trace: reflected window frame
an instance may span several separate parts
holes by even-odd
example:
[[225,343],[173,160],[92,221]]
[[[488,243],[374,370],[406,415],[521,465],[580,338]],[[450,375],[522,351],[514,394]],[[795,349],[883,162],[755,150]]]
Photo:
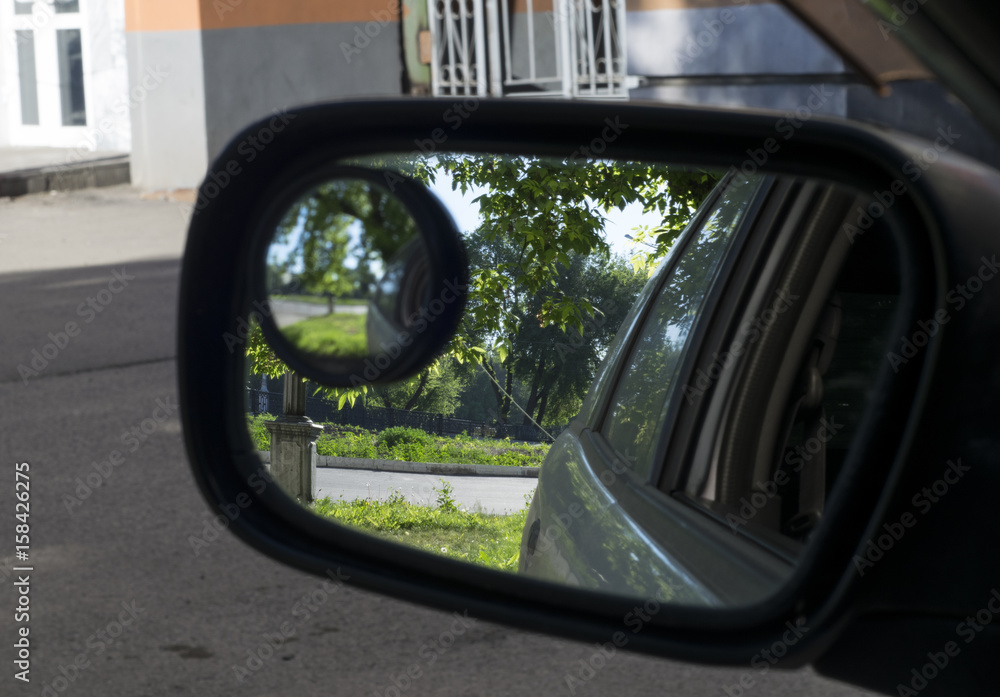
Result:
[[689,257],[692,245],[696,244],[718,212],[727,202],[724,198],[728,193],[741,190],[744,196],[730,230],[702,293],[671,370],[671,377],[675,377],[691,351],[699,325],[707,321],[703,311],[706,300],[713,293],[724,259],[733,252],[736,242],[745,232],[747,224],[753,221],[755,204],[768,184],[768,177],[737,175],[724,178],[711,196],[711,204],[703,205],[702,214],[692,221],[687,231],[675,244],[680,245],[679,254],[669,257],[670,267],[664,266],[658,271],[657,290],[644,309],[641,324],[628,340],[628,345],[623,347],[616,368],[606,377],[608,381],[603,412],[594,430],[625,467],[640,480],[647,483],[659,477],[668,438],[664,431],[677,412],[679,399],[683,397],[681,392],[668,387],[659,408],[649,441],[641,453],[633,453],[634,442],[623,448],[617,435],[608,432],[614,427],[615,400],[628,383],[629,375],[642,348],[641,343],[654,322],[657,311],[673,289],[672,285],[680,268]]

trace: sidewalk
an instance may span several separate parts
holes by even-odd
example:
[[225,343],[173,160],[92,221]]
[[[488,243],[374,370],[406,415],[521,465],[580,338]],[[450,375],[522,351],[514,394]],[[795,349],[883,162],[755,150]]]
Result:
[[341,500],[349,502],[355,499],[385,501],[395,494],[402,495],[409,503],[436,508],[438,495],[444,479],[451,485],[451,495],[455,503],[469,510],[498,515],[509,515],[524,510],[528,505],[537,485],[537,479],[518,477],[445,477],[435,474],[426,474],[322,468],[318,468],[314,482],[314,495],[316,499],[329,498],[335,501]]
[[[538,478],[540,467],[473,464],[431,463],[340,457],[317,455],[317,468],[353,469],[418,474],[430,474],[464,476],[518,477]],[[270,461],[270,451],[257,451],[262,462],[269,465]]]
[[130,153],[109,151],[87,152],[72,148],[22,147],[2,147],[0,151],[0,197],[13,197],[56,190],[66,190],[108,186],[130,183]]

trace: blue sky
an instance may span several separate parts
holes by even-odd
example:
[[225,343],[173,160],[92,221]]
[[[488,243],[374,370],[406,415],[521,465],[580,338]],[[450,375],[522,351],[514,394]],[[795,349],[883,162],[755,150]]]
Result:
[[[614,253],[629,260],[634,252],[633,243],[624,237],[636,227],[644,225],[655,226],[661,221],[657,213],[643,214],[641,204],[635,203],[628,206],[622,211],[614,210],[606,214],[607,222],[605,228],[606,238]],[[452,214],[460,231],[464,233],[475,229],[479,223],[478,204],[473,203],[474,199],[484,192],[484,188],[470,190],[465,193],[451,189],[451,176],[439,170],[436,174],[436,182],[429,187],[440,199]]]

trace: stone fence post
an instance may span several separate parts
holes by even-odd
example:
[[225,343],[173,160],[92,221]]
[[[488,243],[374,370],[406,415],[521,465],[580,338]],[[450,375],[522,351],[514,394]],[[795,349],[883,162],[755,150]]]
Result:
[[265,424],[270,434],[270,457],[269,472],[274,481],[290,496],[302,502],[312,502],[314,498],[317,452],[315,443],[324,429],[305,416],[306,385],[297,373],[287,372],[284,381],[283,414],[275,420]]

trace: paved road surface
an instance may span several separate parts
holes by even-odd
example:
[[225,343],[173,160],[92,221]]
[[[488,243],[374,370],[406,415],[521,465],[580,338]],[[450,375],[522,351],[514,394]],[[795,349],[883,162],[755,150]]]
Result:
[[492,513],[510,514],[526,507],[525,496],[530,497],[537,484],[537,478],[511,477],[445,476],[433,474],[418,474],[319,467],[317,471],[317,498],[328,496],[335,499],[341,496],[346,500],[358,498],[386,499],[393,490],[399,491],[412,503],[435,505],[436,495],[435,488],[440,489],[442,478],[453,485],[453,500],[469,509]]
[[[181,204],[141,200],[126,189],[29,197],[0,204],[0,454],[4,483],[0,488],[0,525],[13,526],[14,461],[31,463],[31,684],[13,681],[12,580],[1,578],[0,595],[0,695],[94,697],[286,697],[394,695],[394,681],[404,684],[399,695],[571,695],[565,680],[594,651],[593,647],[481,622],[464,629],[450,614],[390,599],[350,586],[334,586],[264,557],[226,533],[200,547],[191,540],[210,535],[212,513],[196,491],[188,468],[176,413],[171,413],[137,444],[127,434],[176,400],[174,329],[179,257],[184,233]],[[744,697],[842,697],[861,693],[804,671],[759,673],[749,668],[719,669],[620,653],[575,690],[575,695],[719,697],[748,673],[756,684]],[[17,369],[71,321],[81,322],[81,332],[37,375],[22,381]],[[87,324],[77,310],[102,291],[121,268],[134,278]],[[0,530],[0,578],[12,567],[12,529]],[[125,459],[105,477],[97,472],[116,449]]]

